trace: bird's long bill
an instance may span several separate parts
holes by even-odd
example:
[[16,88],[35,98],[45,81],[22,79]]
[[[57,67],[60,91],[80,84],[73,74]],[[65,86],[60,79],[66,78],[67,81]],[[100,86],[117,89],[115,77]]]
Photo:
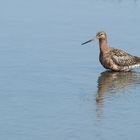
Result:
[[94,38],[92,39],[91,39],[81,44],[82,45],[83,45],[95,40]]

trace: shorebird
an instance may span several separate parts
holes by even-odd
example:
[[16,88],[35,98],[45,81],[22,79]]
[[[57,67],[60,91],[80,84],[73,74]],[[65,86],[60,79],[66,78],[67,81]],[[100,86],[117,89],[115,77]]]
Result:
[[[134,56],[122,50],[109,47],[108,43],[107,42],[107,34],[103,31],[96,33],[96,37],[99,41],[100,54],[99,57],[100,62],[103,66],[104,68],[114,71],[130,71],[135,68],[140,67],[140,57]],[[95,38],[91,39],[81,44],[83,45],[90,42],[95,40]]]

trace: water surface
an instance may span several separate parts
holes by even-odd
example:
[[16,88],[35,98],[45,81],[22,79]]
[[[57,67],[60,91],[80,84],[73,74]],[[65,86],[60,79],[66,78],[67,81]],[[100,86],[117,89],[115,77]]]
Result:
[[140,47],[139,43],[140,37],[140,15],[140,0],[98,0],[74,1],[54,0],[50,1],[46,0],[35,1],[29,0],[20,1],[16,0],[7,0],[0,3],[0,93],[0,139],[7,140],[39,140],[53,140],[57,139],[64,140],[94,140],[107,140],[111,139],[116,140],[138,140],[140,137],[139,130],[140,132],[140,109],[139,105],[140,93],[140,69],[136,69],[134,72],[120,73],[108,72],[101,66],[98,60],[98,56],[99,50],[97,41],[82,47],[81,43],[95,36],[96,32],[103,30],[107,32],[109,44],[113,47],[120,48],[134,55],[140,56]]

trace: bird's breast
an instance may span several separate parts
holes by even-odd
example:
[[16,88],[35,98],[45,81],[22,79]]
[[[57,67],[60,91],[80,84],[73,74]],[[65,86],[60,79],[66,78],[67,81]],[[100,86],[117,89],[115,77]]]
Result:
[[109,69],[116,71],[118,70],[118,66],[114,63],[109,53],[104,54],[100,53],[99,59],[101,64],[102,64],[104,68]]
[[99,59],[101,64],[107,69],[109,69],[111,65],[111,61],[110,63],[111,59],[109,55],[110,54],[104,54],[100,53]]

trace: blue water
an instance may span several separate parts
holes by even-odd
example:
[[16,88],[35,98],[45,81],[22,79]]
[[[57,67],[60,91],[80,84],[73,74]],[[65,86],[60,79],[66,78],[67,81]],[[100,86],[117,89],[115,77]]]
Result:
[[140,69],[136,69],[134,72],[120,73],[106,72],[104,68],[99,64],[98,58],[99,50],[98,45],[98,41],[81,47],[81,43],[95,36],[96,32],[103,30],[107,32],[109,45],[113,47],[122,49],[134,55],[140,56],[140,47],[139,43],[140,37],[140,0],[94,0],[78,1],[72,0],[68,1],[62,0],[44,0],[36,1],[26,0],[22,1],[16,0],[6,0],[0,2],[0,140],[65,140],[125,140],[136,140],[140,139],[140,88]]

